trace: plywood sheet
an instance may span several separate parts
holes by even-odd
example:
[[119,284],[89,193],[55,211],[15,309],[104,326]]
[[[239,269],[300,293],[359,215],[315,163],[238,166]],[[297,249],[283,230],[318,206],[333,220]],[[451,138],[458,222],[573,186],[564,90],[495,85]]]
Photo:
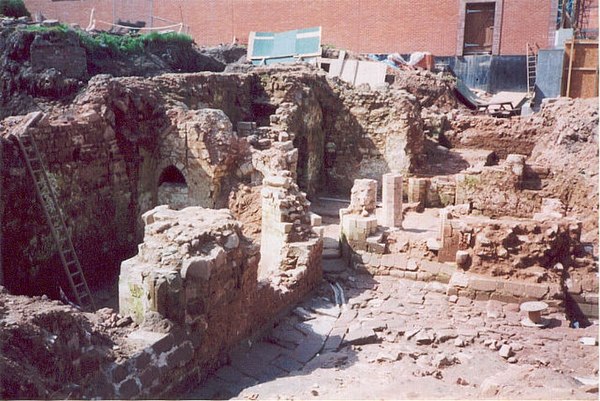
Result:
[[300,29],[276,33],[272,32],[250,32],[248,43],[248,59],[254,64],[271,64],[275,62],[293,62],[299,59],[315,58],[321,56],[321,27],[314,27],[312,28]]

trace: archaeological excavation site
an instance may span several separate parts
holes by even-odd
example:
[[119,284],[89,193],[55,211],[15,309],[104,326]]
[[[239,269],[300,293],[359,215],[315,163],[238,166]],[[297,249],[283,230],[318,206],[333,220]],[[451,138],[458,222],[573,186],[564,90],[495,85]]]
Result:
[[598,399],[599,198],[598,93],[598,0],[287,1],[80,0],[0,0],[0,398],[10,399]]

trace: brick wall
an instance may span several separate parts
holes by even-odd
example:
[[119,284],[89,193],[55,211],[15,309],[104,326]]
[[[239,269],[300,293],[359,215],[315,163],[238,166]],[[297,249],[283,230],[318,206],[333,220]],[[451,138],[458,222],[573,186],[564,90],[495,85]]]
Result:
[[[422,0],[418,2],[407,0],[199,0],[192,1],[176,0],[113,0],[99,0],[76,0],[55,2],[50,0],[24,0],[30,12],[40,11],[48,18],[57,18],[66,22],[75,22],[86,28],[89,22],[91,10],[95,8],[95,19],[108,21],[115,19],[132,20],[146,20],[149,26],[152,15],[155,26],[161,26],[160,18],[172,21],[182,21],[190,27],[190,32],[200,45],[210,45],[231,42],[235,36],[242,43],[247,41],[248,31],[278,31],[319,25],[323,27],[323,44],[330,44],[359,52],[387,53],[392,52],[407,53],[426,50],[440,56],[455,55],[458,33],[460,0]],[[537,43],[542,47],[549,47],[553,27],[548,25],[556,18],[551,15],[556,0],[512,0],[504,2],[500,54],[505,55],[523,54],[526,42]]]

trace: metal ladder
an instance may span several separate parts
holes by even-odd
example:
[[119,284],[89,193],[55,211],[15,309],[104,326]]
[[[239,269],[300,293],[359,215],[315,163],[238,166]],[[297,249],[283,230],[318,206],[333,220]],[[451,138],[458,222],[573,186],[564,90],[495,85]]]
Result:
[[[532,98],[534,96],[536,79],[537,52],[529,43],[528,43],[526,45],[526,51],[527,73],[527,93],[529,98]],[[536,48],[538,47],[536,43]]]
[[27,120],[10,135],[16,139],[24,158],[28,170],[33,180],[37,196],[40,202],[66,274],[76,299],[77,304],[85,311],[94,311],[96,307],[73,246],[71,238],[66,226],[60,207],[44,166],[33,135],[28,129],[34,125],[43,117],[43,113],[37,112],[28,115]]

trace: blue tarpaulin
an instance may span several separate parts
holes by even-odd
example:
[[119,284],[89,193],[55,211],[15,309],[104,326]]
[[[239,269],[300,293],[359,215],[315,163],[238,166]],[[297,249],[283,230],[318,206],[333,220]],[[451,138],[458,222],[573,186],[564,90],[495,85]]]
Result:
[[292,62],[300,60],[309,61],[313,60],[321,55],[321,27],[314,27],[312,28],[300,29],[277,33],[269,32],[251,32],[249,36],[248,47],[248,52],[249,58],[254,65],[287,62]]

